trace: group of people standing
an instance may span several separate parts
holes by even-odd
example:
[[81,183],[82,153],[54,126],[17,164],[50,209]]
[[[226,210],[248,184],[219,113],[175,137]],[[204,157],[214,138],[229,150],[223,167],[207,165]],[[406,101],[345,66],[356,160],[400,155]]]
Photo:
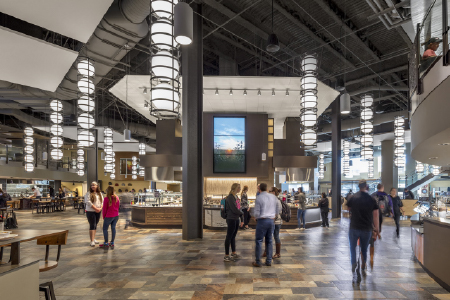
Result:
[[[114,186],[109,186],[106,191],[106,197],[103,197],[97,182],[92,182],[89,190],[85,195],[84,199],[86,214],[89,224],[90,246],[93,247],[99,243],[95,238],[97,227],[100,220],[101,213],[103,217],[103,227],[104,243],[98,247],[106,249],[114,249],[114,242],[116,234],[116,227],[119,217],[119,212],[120,202],[119,198],[115,193]],[[108,229],[111,226],[112,237],[108,244]]]

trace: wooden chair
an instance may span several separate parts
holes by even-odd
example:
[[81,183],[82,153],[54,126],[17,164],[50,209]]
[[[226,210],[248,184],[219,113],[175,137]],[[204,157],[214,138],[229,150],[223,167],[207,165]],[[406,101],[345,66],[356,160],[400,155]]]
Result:
[[38,213],[39,214],[41,209],[40,202],[39,200],[34,200],[34,198],[31,202],[31,206],[32,212],[33,214],[35,209],[36,209],[36,213]]
[[[37,239],[37,245],[45,245],[46,247],[46,252],[45,259],[44,261],[40,261],[39,272],[44,272],[52,269],[57,267],[61,252],[61,246],[67,244],[68,230],[67,230],[58,235],[51,236],[49,237],[45,237]],[[57,256],[55,261],[50,261],[49,258],[49,249],[51,245],[57,245],[58,249]]]

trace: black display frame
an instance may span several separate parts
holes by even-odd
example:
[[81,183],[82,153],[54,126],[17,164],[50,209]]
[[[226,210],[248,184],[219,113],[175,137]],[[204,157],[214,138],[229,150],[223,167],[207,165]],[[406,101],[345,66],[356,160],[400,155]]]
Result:
[[[218,118],[227,118],[240,119],[244,119],[244,131],[245,129],[244,136],[245,143],[244,154],[244,169],[242,172],[238,171],[226,172],[227,171],[217,172],[216,169],[215,162],[215,158],[216,154],[214,152],[215,148],[213,144],[213,173],[218,174],[243,174],[247,173],[247,124],[247,120],[246,116],[231,116],[213,115],[213,142],[214,144],[215,130],[215,119]],[[238,136],[242,136],[240,135],[235,135]]]

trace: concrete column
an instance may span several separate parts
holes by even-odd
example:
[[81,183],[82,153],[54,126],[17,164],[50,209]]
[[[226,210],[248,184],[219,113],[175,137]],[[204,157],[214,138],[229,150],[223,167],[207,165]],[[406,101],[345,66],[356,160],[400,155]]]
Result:
[[202,140],[203,134],[202,130],[203,122],[203,64],[202,13],[202,3],[191,2],[191,6],[194,10],[193,27],[193,40],[192,44],[181,47],[182,51],[182,146],[182,192],[183,196],[182,219],[182,240],[189,240],[203,238],[203,190],[202,157]]
[[411,143],[405,143],[405,159],[406,163],[405,168],[405,175],[408,176],[406,186],[407,186],[413,183],[412,180],[412,175],[415,171],[416,164],[415,161],[411,156]]
[[332,161],[331,165],[332,169],[332,181],[331,179],[332,187],[332,218],[340,218],[341,214],[341,207],[340,203],[341,191],[341,123],[340,100],[340,96],[338,96],[331,105],[332,113]]
[[381,181],[385,188],[385,192],[389,193],[389,190],[393,187],[398,187],[398,174],[397,169],[394,164],[394,140],[385,140],[381,142],[381,160],[382,158],[381,165],[382,165],[381,170]]
[[93,146],[92,147],[85,150],[86,154],[86,169],[87,183],[88,187],[90,186],[91,182],[96,181],[98,181],[98,134],[97,130],[94,130],[95,141]]

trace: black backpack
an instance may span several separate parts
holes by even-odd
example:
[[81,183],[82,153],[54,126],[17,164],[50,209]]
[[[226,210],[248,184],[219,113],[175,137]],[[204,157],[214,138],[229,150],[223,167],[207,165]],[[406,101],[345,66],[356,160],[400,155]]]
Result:
[[384,215],[389,215],[390,213],[389,199],[388,198],[386,195],[379,195],[378,198],[378,204],[380,212]]
[[18,225],[15,212],[11,212],[11,216],[7,218],[6,217],[5,225],[5,229],[14,229],[18,228]]
[[221,209],[220,214],[221,212],[221,216],[223,219],[227,219],[226,206],[226,198],[225,198],[221,200]]
[[285,222],[289,222],[291,218],[291,210],[290,208],[285,202],[281,201],[282,206],[281,219],[285,221]]

